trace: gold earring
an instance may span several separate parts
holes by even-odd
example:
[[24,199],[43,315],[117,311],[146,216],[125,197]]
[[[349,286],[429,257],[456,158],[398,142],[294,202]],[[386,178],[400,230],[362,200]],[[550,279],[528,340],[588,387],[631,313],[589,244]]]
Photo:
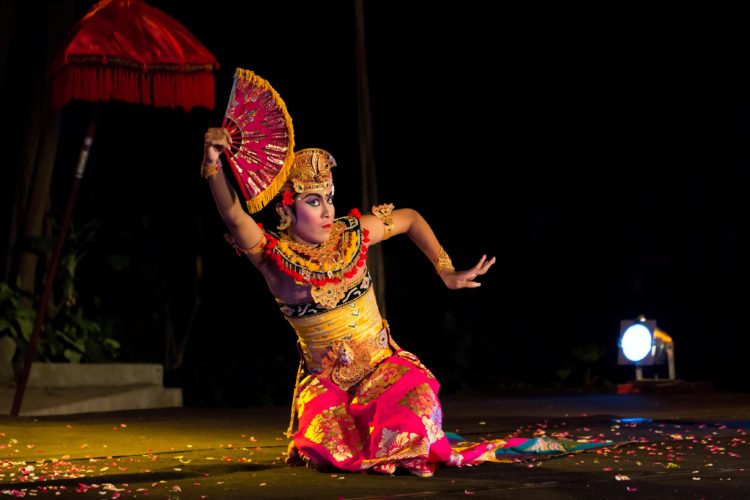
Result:
[[291,216],[289,213],[286,212],[281,216],[279,224],[277,227],[278,230],[284,230],[286,229],[290,226],[292,221]]

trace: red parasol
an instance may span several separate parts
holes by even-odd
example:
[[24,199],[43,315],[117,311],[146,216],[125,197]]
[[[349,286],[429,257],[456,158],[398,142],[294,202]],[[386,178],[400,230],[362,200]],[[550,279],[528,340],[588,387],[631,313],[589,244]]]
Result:
[[[160,107],[180,107],[188,111],[197,106],[213,109],[214,105],[214,79],[213,70],[219,67],[217,60],[185,27],[166,14],[140,0],[102,0],[93,7],[74,28],[62,50],[51,66],[52,84],[52,108],[58,110],[71,100],[104,101],[116,100]],[[81,178],[83,177],[96,125],[96,112],[90,121],[86,138],[82,147],[56,244],[46,273],[45,286],[39,303],[23,369],[20,375],[11,412],[11,416],[18,416],[42,327]]]
[[117,100],[161,107],[181,107],[188,111],[196,106],[212,109],[214,105],[214,79],[212,70],[219,67],[217,60],[188,30],[173,18],[140,0],[103,0],[95,5],[76,25],[62,51],[54,61],[51,68],[53,78],[52,105],[56,111],[73,99],[88,101],[102,101]]

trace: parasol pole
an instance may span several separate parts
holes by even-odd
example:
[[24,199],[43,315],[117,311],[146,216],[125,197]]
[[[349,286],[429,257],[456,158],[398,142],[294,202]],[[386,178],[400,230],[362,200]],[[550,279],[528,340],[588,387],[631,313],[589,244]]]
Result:
[[52,295],[52,291],[64,244],[69,227],[80,184],[85,171],[94,135],[100,104],[97,104],[90,119],[87,132],[80,153],[78,162],[70,189],[66,208],[50,263],[46,275],[45,284],[41,299],[37,307],[35,322],[29,342],[23,368],[18,381],[11,412],[11,416],[15,417],[19,416],[21,406],[33,362],[36,357],[36,351],[48,305]]

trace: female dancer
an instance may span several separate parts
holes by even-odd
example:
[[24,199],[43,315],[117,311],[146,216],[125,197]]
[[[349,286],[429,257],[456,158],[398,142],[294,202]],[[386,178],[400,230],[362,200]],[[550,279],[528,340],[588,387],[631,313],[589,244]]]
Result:
[[427,222],[415,210],[383,205],[373,207],[372,214],[361,215],[354,209],[345,217],[335,218],[331,169],[337,164],[326,150],[311,148],[295,152],[294,161],[275,208],[280,220],[277,231],[262,230],[244,210],[222,171],[219,156],[231,139],[225,128],[210,128],[205,136],[202,176],[208,180],[218,211],[229,230],[228,241],[260,270],[284,315],[296,332],[302,360],[292,410],[299,423],[289,448],[289,464],[307,462],[317,468],[328,465],[347,471],[367,469],[392,474],[398,465],[419,476],[431,476],[438,462],[456,466],[483,461],[496,443],[481,443],[458,452],[452,449],[443,431],[437,380],[416,356],[399,348],[391,337],[387,322],[380,317],[367,267],[367,248],[394,236],[406,233],[428,258],[447,287],[453,289],[480,287],[474,279],[485,274],[496,261],[483,256],[473,268],[457,272]]

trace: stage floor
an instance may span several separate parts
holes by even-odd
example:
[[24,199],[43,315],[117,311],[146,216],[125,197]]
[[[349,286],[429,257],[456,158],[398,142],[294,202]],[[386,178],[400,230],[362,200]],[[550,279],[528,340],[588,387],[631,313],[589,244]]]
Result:
[[691,394],[568,395],[564,396],[467,396],[444,398],[445,430],[474,439],[540,434],[634,442],[611,451],[585,453],[532,462],[487,464],[460,469],[440,468],[433,478],[424,479],[405,474],[383,476],[371,473],[318,472],[310,469],[285,467],[284,458],[288,440],[282,435],[288,422],[288,407],[233,409],[178,408],[48,417],[0,417],[0,490],[4,495],[72,498],[258,498],[372,499],[377,498],[530,498],[539,499],[584,498],[747,498],[750,487],[750,450],[747,433],[750,428],[750,394],[699,393]]

